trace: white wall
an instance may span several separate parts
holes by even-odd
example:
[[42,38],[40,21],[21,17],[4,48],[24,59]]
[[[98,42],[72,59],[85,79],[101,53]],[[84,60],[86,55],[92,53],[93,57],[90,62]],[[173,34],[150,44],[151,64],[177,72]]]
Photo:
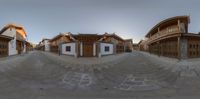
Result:
[[14,40],[9,41],[9,49],[8,53],[9,57],[10,55],[14,55],[18,54],[18,53],[16,49],[16,38],[15,36]]
[[[71,55],[76,55],[76,51],[75,47],[76,49],[76,44],[74,43],[65,43],[67,44],[62,44],[62,52],[61,50],[62,54]],[[71,51],[66,51],[66,46],[71,46]]]
[[[107,43],[100,43],[100,51],[101,55],[106,55],[113,54],[113,44]],[[109,47],[109,51],[107,52],[105,51],[105,47],[108,46]]]
[[49,44],[46,44],[45,47],[45,51],[50,51],[50,47]]
[[15,28],[10,28],[8,29],[1,34],[7,36],[12,37],[16,36],[16,32]]
[[48,40],[45,40],[44,43],[45,47],[45,51],[50,51],[50,48]]
[[16,55],[18,53],[16,49],[16,30],[13,28],[9,29],[11,28],[8,29],[2,33],[2,35],[9,36],[9,37],[13,37],[14,39],[8,42],[10,43],[8,45],[9,49],[8,53],[9,57],[11,55]]
[[26,43],[24,43],[23,49],[24,47],[23,52],[24,54],[26,51]]

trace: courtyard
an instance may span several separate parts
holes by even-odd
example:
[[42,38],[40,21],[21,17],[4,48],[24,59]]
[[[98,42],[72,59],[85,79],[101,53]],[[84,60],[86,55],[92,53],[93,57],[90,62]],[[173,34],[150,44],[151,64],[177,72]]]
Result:
[[47,52],[33,51],[26,54],[19,55],[3,58],[0,59],[0,98],[3,99],[72,99],[84,99],[82,98],[89,99],[87,98],[96,99],[117,99],[115,98],[124,99],[146,99],[189,99],[187,98],[195,99],[199,99],[200,95],[200,81],[199,76],[200,72],[199,63],[200,63],[199,59],[178,60],[170,58],[160,57],[143,52],[136,52],[119,54],[115,55],[107,56],[100,58],[92,57],[94,58],[75,58],[71,56],[62,55],[60,56]]

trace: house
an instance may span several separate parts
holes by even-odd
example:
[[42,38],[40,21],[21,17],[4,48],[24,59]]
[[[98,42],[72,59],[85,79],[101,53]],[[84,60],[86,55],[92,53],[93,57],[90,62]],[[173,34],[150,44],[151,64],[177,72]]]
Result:
[[44,47],[41,40],[35,47],[36,50],[39,50],[44,51]]
[[165,20],[162,21],[153,27],[146,35],[146,37],[149,39],[147,40],[148,50],[149,52],[160,56],[172,57],[181,59],[190,58],[195,58],[200,57],[200,36],[199,34],[191,33],[188,32],[188,25],[190,22],[190,17],[188,16],[177,16],[175,17],[169,18]]
[[8,56],[9,55],[8,51],[9,53],[9,46],[8,48],[9,44],[8,46],[9,42],[10,41],[14,38],[8,36],[0,35],[0,58],[3,57]]
[[33,51],[33,44],[29,42],[26,41],[26,52]]
[[80,34],[82,33],[77,34],[73,34],[69,32],[70,33],[61,33],[50,40],[49,39],[50,45],[50,51],[56,53],[64,54],[67,55],[71,55],[77,57],[100,57],[105,55],[109,55],[118,53],[122,53],[125,52],[125,40],[113,33],[114,34],[110,34],[106,33],[101,35],[97,34]]
[[148,39],[144,39],[146,40],[140,40],[138,44],[139,51],[148,51],[148,47],[147,43]]
[[125,51],[128,52],[132,52],[133,50],[133,43],[132,39],[126,39],[125,42]]
[[69,42],[73,40],[70,38],[71,37],[65,34],[60,33],[60,34],[56,36],[49,40],[49,45],[50,43],[49,48],[50,46],[50,52],[57,53],[61,52],[59,50],[59,46],[61,46],[61,44],[65,42]]
[[137,43],[133,43],[133,50],[138,51],[139,51],[139,45]]
[[[125,52],[125,40],[120,37],[114,33],[112,34],[105,33],[104,35],[103,33],[103,37],[99,40],[101,44],[102,42],[102,45],[105,41],[105,43],[109,43],[113,44],[113,54],[121,53]],[[103,53],[104,56],[106,53],[104,55],[103,49],[99,51],[101,52],[99,53]],[[100,48],[104,48],[104,46],[100,46]]]
[[27,38],[27,34],[24,28],[24,27],[17,25],[13,24],[9,24],[4,27],[3,28],[0,32],[0,36],[1,35],[13,38],[13,39],[8,42],[8,54],[9,56],[12,55],[20,54],[26,52],[26,46]]
[[49,42],[50,39],[44,38],[42,41],[43,46],[44,44],[44,51],[50,51],[50,47]]
[[49,40],[51,39],[43,38],[41,42],[40,41],[36,48],[37,50],[46,51],[50,51],[50,49]]

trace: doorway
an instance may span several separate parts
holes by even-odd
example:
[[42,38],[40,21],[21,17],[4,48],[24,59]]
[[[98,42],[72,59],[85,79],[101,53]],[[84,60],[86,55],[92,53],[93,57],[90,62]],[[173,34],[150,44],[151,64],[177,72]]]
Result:
[[93,42],[83,42],[83,56],[86,57],[93,57]]

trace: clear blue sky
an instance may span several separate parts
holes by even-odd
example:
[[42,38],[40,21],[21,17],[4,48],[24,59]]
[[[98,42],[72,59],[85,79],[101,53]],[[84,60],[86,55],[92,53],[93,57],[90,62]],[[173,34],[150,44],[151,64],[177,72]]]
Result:
[[145,34],[156,24],[164,19],[175,16],[184,15],[191,15],[191,22],[189,28],[189,32],[196,33],[200,31],[200,0],[0,0],[0,28],[3,28],[4,25],[8,23],[13,23],[22,24],[25,28],[28,34],[28,39],[32,42],[37,43],[43,38],[51,38],[61,32],[84,33],[95,33],[114,32],[125,39],[132,38],[136,44],[140,39],[144,38]]

